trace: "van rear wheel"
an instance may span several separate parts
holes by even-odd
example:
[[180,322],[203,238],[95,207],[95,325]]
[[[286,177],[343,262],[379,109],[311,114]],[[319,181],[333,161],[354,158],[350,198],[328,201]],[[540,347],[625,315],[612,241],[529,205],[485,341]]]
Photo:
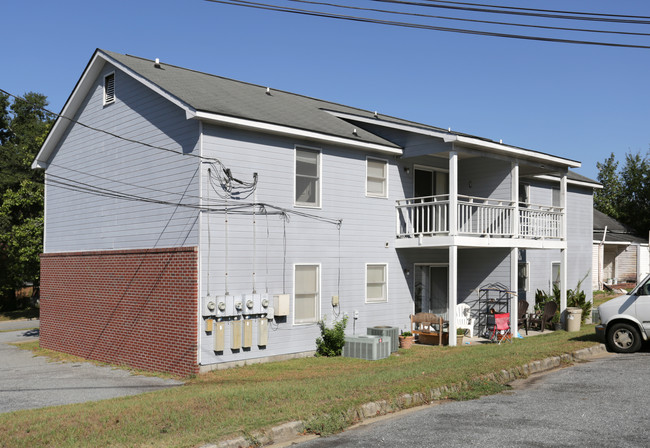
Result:
[[617,323],[612,326],[612,328],[608,331],[607,344],[612,351],[619,353],[632,353],[638,351],[641,347],[641,339],[638,330],[632,325],[624,323]]

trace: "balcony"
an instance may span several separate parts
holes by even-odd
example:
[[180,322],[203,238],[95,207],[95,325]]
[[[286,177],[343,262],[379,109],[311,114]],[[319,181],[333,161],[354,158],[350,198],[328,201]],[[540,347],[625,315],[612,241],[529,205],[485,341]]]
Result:
[[[563,240],[562,228],[563,211],[560,207],[532,204],[521,204],[511,201],[458,195],[456,203],[455,229],[450,232],[450,223],[455,220],[450,218],[450,195],[439,195],[398,200],[396,206],[398,247],[421,246],[436,246],[454,244],[483,246],[487,244],[478,239],[492,239],[492,244],[507,247],[562,247],[558,243]],[[457,242],[450,241],[451,237],[462,238]],[[502,240],[496,244],[494,239]]]

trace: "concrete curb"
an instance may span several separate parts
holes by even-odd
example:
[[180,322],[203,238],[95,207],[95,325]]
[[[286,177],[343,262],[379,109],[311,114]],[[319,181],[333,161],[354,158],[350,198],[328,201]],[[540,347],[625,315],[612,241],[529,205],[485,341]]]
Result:
[[[432,389],[427,393],[403,394],[391,402],[385,400],[363,404],[348,411],[349,418],[358,422],[417,406],[425,405],[444,398],[451,392],[456,392],[468,386],[466,381],[462,383]],[[518,378],[555,369],[562,365],[587,360],[607,352],[604,343],[558,356],[536,361],[514,368],[486,375],[476,379],[486,379],[503,383],[508,383]],[[287,442],[294,440],[305,432],[305,421],[294,421],[277,426],[265,431],[256,432],[244,437],[244,436],[212,444],[203,445],[199,448],[247,448]]]

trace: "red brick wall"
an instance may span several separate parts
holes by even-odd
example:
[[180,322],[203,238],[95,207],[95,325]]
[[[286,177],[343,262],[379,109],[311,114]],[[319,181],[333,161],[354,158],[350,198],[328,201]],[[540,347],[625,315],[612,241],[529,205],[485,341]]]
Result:
[[197,354],[198,260],[196,247],[137,250],[126,250],[41,254],[40,343],[42,347],[100,361],[126,365],[145,370],[162,371],[183,375],[198,373]]

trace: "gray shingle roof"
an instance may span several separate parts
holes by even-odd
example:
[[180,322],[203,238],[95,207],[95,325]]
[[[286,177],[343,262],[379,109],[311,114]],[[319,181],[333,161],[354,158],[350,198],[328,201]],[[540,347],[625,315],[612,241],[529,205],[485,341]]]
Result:
[[648,243],[648,240],[644,238],[636,236],[634,230],[628,226],[605,214],[595,209],[593,211],[593,237],[594,241],[601,241],[605,232],[605,228],[607,228],[606,236],[606,241],[613,242],[629,242],[641,244]]
[[[160,69],[154,66],[154,61],[129,55],[125,55],[105,50],[98,50],[142,76],[198,111],[206,112],[294,128],[396,148],[398,145],[354,124],[326,112],[330,111],[353,115],[368,119],[375,119],[374,112],[273,89],[268,96],[266,92],[266,87],[195,71],[167,64],[162,61]],[[468,137],[490,143],[500,143],[486,138],[380,114],[376,124],[386,122],[454,135]],[[524,150],[532,154],[551,155],[542,152],[510,145],[504,145],[509,147]],[[357,134],[353,134],[353,129],[357,129]]]
[[[398,148],[396,144],[357,127],[324,111],[335,110],[351,114],[370,113],[362,110],[273,89],[267,95],[267,87],[260,86],[161,63],[161,68],[156,68],[153,61],[133,56],[100,50],[107,55],[155,84],[173,96],[199,111],[279,125],[377,144]],[[357,135],[352,133],[356,127]]]

